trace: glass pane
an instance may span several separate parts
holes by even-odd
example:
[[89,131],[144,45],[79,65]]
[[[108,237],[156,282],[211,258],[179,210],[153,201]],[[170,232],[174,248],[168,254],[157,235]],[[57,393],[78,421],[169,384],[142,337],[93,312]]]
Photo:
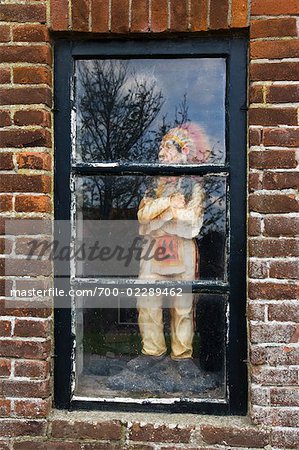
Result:
[[76,62],[76,91],[75,100],[76,122],[76,143],[75,153],[77,162],[113,162],[150,163],[157,162],[168,164],[220,164],[225,162],[225,102],[226,80],[226,62],[224,58],[184,58],[176,59],[89,60],[80,60]]
[[[163,299],[151,298],[151,309],[145,308],[135,299],[131,299],[131,307],[127,303],[125,308],[80,309],[77,321],[77,343],[76,384],[75,395],[97,398],[113,398],[117,397],[146,398],[202,398],[225,399],[225,352],[227,328],[226,320],[227,300],[225,296],[208,294],[200,294],[193,297],[188,305],[176,297],[172,299],[172,305],[168,308],[164,308]],[[81,308],[80,298],[78,300],[79,308]],[[139,358],[144,353],[147,357]]]
[[[165,177],[145,176],[89,176],[77,178],[75,191],[77,208],[76,219],[76,245],[78,250],[83,247],[89,249],[84,258],[76,260],[76,277],[86,277],[135,278],[157,280],[192,280],[197,279],[226,280],[226,245],[227,241],[226,222],[226,175],[206,175],[204,176],[169,176]],[[91,250],[97,246],[96,251],[89,257]],[[126,255],[132,256],[126,259]]]

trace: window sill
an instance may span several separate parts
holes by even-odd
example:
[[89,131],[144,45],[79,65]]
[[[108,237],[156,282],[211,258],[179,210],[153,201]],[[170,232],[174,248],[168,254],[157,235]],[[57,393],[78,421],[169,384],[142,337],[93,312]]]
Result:
[[224,445],[243,446],[247,448],[258,448],[266,446],[270,440],[270,430],[251,423],[248,416],[218,416],[187,414],[143,413],[88,411],[74,411],[54,410],[50,416],[51,428],[51,438],[76,441],[81,440],[107,441],[125,445],[143,442],[149,446],[145,449],[151,449],[150,443],[174,443],[194,445]]

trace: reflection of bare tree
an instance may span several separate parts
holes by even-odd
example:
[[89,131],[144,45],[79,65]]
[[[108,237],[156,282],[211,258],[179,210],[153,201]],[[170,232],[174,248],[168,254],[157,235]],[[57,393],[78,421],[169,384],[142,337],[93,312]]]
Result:
[[[188,102],[186,92],[180,103],[176,106],[173,119],[169,121],[167,115],[163,116],[160,121],[155,121],[161,109],[163,102],[163,96],[155,82],[140,78],[130,71],[128,63],[121,61],[97,61],[80,62],[78,90],[80,93],[78,105],[78,127],[77,132],[79,153],[84,161],[89,162],[115,161],[140,162],[152,162],[157,161],[158,149],[163,136],[172,128],[177,127],[190,122]],[[85,211],[89,210],[89,216],[100,217],[104,219],[133,217],[146,188],[144,177],[122,176],[118,177],[88,177],[84,178],[83,202]],[[203,234],[211,230],[223,228],[223,204],[225,195],[222,183],[213,178],[213,182],[205,182],[206,198],[206,210]],[[218,159],[217,152],[213,148],[210,160],[211,164]]]
[[[149,154],[152,158],[151,143],[145,137],[146,132],[155,119],[161,108],[163,101],[162,94],[157,88],[156,83],[145,80],[138,80],[134,74],[128,72],[127,63],[119,61],[93,61],[92,65],[85,64],[79,73],[81,88],[83,92],[78,106],[79,122],[78,137],[79,151],[83,160],[88,162],[95,161],[113,161],[122,160],[135,162],[147,159]],[[122,202],[122,208],[131,208],[133,200],[139,196],[141,179],[129,177],[114,179],[114,182],[106,176],[100,187],[98,180],[94,178],[89,187],[96,190],[95,194],[87,194],[85,201],[89,204],[92,196],[93,201],[100,200],[102,218],[108,218],[112,208],[116,206],[112,204],[117,201],[116,209]]]
[[80,151],[83,161],[114,161],[118,160],[139,161],[146,158],[146,151],[149,151],[143,139],[146,131],[155,119],[161,108],[163,102],[162,93],[157,88],[155,81],[148,82],[147,80],[139,79],[133,74],[129,72],[127,63],[120,61],[97,61],[82,65],[79,73],[81,88],[83,92],[79,104],[79,112],[80,128],[78,132]]
[[207,235],[210,232],[217,232],[224,233],[226,226],[225,222],[226,220],[226,191],[225,180],[223,177],[211,176],[205,176],[204,179],[205,199],[206,197],[205,206],[205,210],[204,221],[203,226],[201,230],[201,236]]

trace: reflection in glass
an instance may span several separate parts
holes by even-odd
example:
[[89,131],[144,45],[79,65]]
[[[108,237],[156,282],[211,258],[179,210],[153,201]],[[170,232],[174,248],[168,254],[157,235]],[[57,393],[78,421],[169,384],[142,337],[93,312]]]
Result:
[[[182,58],[180,59],[145,59],[117,60],[80,60],[76,62],[76,94],[75,98],[76,116],[76,161],[91,162],[124,162],[143,163],[158,162],[158,155],[162,139],[172,142],[175,134],[175,145],[187,152],[191,148],[194,156],[194,147],[200,147],[201,158],[186,158],[180,164],[220,164],[225,162],[225,115],[226,63],[224,58]],[[185,138],[186,129],[190,130],[191,137]],[[172,165],[179,163],[171,160]]]
[[[172,275],[181,280],[188,279],[226,279],[226,176],[218,175],[206,175],[204,176],[172,176],[161,177],[147,176],[97,176],[77,177],[76,182],[77,204],[77,221],[81,225],[76,227],[78,241],[92,241],[97,237],[128,245],[136,235],[147,238],[149,247],[153,238],[158,249],[163,248],[168,259],[168,266],[166,260],[162,263],[156,259],[151,265],[144,263],[130,267],[130,272],[117,274],[115,270],[105,274],[99,260],[92,264],[88,261],[80,264],[80,271],[76,274],[83,277],[122,276],[149,278],[150,271],[154,280],[163,279],[163,275]],[[115,221],[115,228],[109,223],[109,236],[99,235],[96,226],[98,221]],[[194,265],[185,263],[195,259]],[[123,221],[117,226],[117,221]]]
[[[170,357],[172,336],[171,329],[171,309],[164,309],[163,315],[165,340],[167,349],[167,356],[160,361],[153,369],[144,373],[133,373],[126,382],[125,372],[128,368],[127,364],[141,352],[142,345],[138,325],[138,314],[136,308],[136,299],[131,299],[131,307],[108,309],[83,309],[77,326],[81,332],[76,335],[81,337],[81,342],[77,342],[77,364],[76,368],[77,378],[75,395],[81,396],[110,398],[132,396],[136,398],[166,397],[219,398],[225,398],[225,354],[226,334],[227,328],[226,321],[227,297],[216,294],[194,295],[194,315],[195,331],[193,341],[193,361],[198,369],[197,376],[186,383],[186,377],[178,372],[178,366],[175,360]],[[116,383],[118,379],[119,390]]]

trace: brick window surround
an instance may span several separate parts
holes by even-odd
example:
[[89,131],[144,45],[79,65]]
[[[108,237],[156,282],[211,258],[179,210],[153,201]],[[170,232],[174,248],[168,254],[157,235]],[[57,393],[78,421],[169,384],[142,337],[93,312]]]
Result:
[[[298,322],[299,300],[299,241],[298,164],[299,130],[298,115],[299,75],[298,0],[14,0],[7,0],[0,3],[0,103],[0,230],[0,311],[0,450],[43,449],[136,449],[151,450],[259,448],[292,449],[299,447],[299,400],[298,376],[299,372],[299,327]],[[172,32],[179,36],[204,35],[226,33],[230,30],[245,31],[250,37],[249,71],[248,160],[248,292],[247,312],[249,341],[248,345],[249,401],[247,417],[215,417],[209,416],[98,412],[75,412],[57,411],[52,407],[53,369],[53,322],[51,309],[5,308],[5,287],[11,286],[11,279],[4,277],[4,260],[14,258],[5,242],[2,220],[11,217],[53,217],[53,159],[55,150],[53,140],[53,37],[58,36],[105,38],[112,36],[169,36]]]

